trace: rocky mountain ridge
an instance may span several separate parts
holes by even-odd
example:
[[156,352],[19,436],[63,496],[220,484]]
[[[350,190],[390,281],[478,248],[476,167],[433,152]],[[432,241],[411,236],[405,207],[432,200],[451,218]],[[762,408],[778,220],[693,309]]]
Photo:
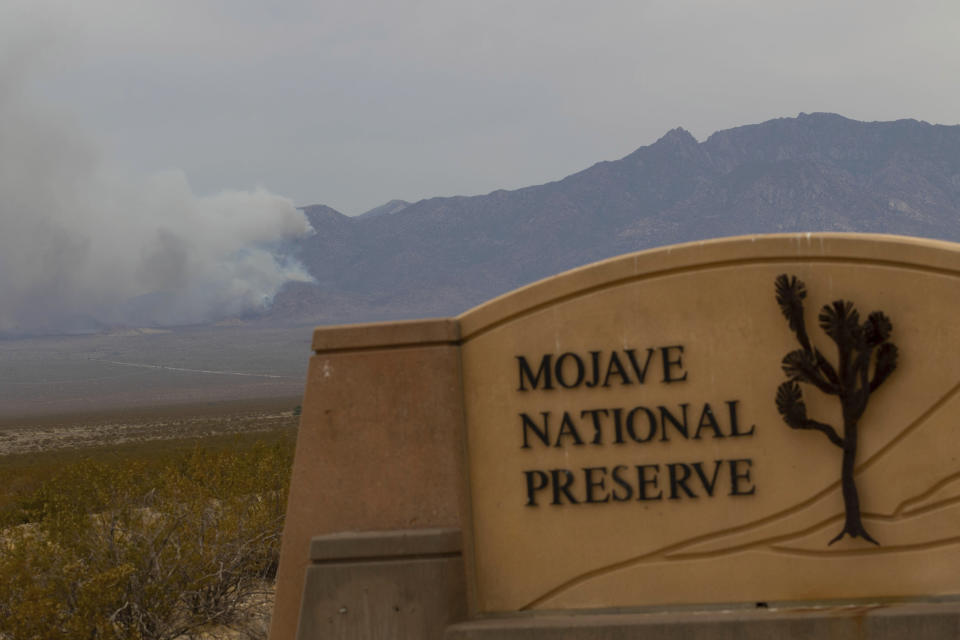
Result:
[[640,148],[619,160],[601,162],[555,182],[472,197],[429,198],[413,204],[395,200],[353,219],[321,204],[303,208],[317,233],[289,248],[316,279],[316,284],[289,283],[280,293],[264,321],[335,323],[455,314],[516,287],[576,266],[627,252],[686,241],[743,234],[800,231],[850,231],[892,233],[960,241],[960,126],[933,125],[913,120],[862,122],[819,112],[716,132],[701,143],[681,127],[670,131],[654,144]]

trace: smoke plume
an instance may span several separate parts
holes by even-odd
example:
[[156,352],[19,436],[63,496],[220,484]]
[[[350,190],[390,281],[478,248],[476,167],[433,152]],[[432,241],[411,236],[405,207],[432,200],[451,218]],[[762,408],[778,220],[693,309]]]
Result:
[[286,240],[311,232],[310,224],[290,200],[264,191],[227,191],[207,197],[194,194],[183,172],[175,170],[147,176],[134,176],[109,165],[96,144],[57,112],[29,98],[22,60],[9,51],[0,51],[0,334],[30,334],[95,330],[112,325],[154,326],[200,323],[265,309],[284,282],[311,280],[300,264],[283,258],[280,249]]

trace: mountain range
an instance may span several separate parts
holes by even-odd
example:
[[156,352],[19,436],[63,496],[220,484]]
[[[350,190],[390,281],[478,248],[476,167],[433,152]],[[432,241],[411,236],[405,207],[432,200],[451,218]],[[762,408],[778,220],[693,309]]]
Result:
[[740,234],[806,231],[846,231],[891,233],[960,241],[960,126],[932,125],[922,121],[863,122],[828,113],[814,113],[718,131],[701,143],[681,127],[671,130],[653,144],[642,147],[618,160],[601,162],[555,182],[478,196],[432,198],[413,203],[394,200],[354,218],[320,204],[302,208],[317,233],[286,248],[315,277],[315,284],[289,283],[277,296],[264,321],[274,323],[339,323],[455,314],[516,287],[571,268],[619,254],[673,243]]

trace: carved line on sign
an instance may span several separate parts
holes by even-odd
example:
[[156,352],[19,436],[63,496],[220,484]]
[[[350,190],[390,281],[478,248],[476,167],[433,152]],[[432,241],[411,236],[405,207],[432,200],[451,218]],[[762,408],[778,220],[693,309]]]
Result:
[[881,516],[884,518],[890,518],[894,520],[905,520],[911,517],[923,515],[937,510],[942,506],[951,506],[956,503],[960,503],[960,496],[951,496],[908,511],[894,516]]
[[[648,280],[699,271],[745,266],[760,265],[794,264],[798,263],[813,264],[864,265],[894,268],[928,274],[942,275],[957,278],[960,274],[957,270],[925,266],[920,264],[891,260],[835,257],[807,257],[800,256],[793,258],[774,257],[724,260],[632,275],[608,281],[565,294],[561,294],[539,303],[515,312],[488,324],[461,338],[461,345],[504,325],[548,307],[611,288],[634,282]],[[471,315],[472,310],[462,314],[460,318]],[[554,278],[563,278],[562,273]]]
[[922,506],[911,510],[907,510],[908,505],[921,503],[940,489],[949,484],[960,477],[960,471],[943,478],[926,491],[916,496],[912,497],[906,499],[898,505],[894,512],[895,517],[901,513],[908,514],[925,511],[928,507]]
[[[778,520],[803,510],[821,500],[840,486],[840,481],[835,481],[819,492],[791,507],[757,520],[733,527],[701,535],[631,558],[589,571],[570,579],[546,592],[518,609],[525,610],[534,608],[545,601],[570,589],[602,575],[640,564],[652,558],[667,556],[697,543],[719,537],[743,532]],[[857,473],[864,471],[884,456],[910,433],[916,430],[933,414],[960,392],[960,381],[950,390],[897,435],[856,468]],[[918,499],[929,494],[919,494]],[[722,551],[713,554],[726,553]]]
[[[844,518],[844,514],[837,513],[803,529],[741,544],[720,550],[688,553],[664,553],[665,558],[673,560],[695,560],[726,555],[742,551],[767,547],[774,549],[792,549],[788,547],[777,547],[777,543],[798,539],[822,529]],[[897,510],[892,514],[863,513],[863,518],[868,521],[891,522],[905,522],[922,515],[951,507],[960,504],[960,495],[938,501],[901,515]],[[826,556],[847,554],[849,550],[829,550],[816,551]],[[938,546],[941,541],[924,542],[912,546]],[[908,501],[919,499],[929,494],[929,490],[908,499]],[[905,548],[903,544],[899,546],[884,546],[882,550]],[[878,551],[877,547],[866,551]]]
[[908,552],[924,551],[954,545],[960,542],[960,536],[955,536],[931,542],[893,546],[889,545],[877,548],[853,549],[841,551],[817,550],[809,550],[786,548],[772,548],[777,553],[805,557],[852,557],[864,555],[887,555],[897,552],[903,553]]
[[686,553],[675,553],[664,552],[663,557],[673,560],[694,560],[724,555],[757,548],[808,535],[841,518],[841,514],[837,513],[806,528],[798,531],[782,534],[757,541],[747,542],[721,550]]

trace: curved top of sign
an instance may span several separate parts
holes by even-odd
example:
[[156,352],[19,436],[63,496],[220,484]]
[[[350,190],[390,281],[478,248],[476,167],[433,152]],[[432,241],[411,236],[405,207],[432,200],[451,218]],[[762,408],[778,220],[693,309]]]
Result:
[[567,271],[516,289],[466,311],[458,317],[461,340],[468,340],[506,322],[552,304],[626,282],[704,268],[764,263],[851,261],[919,268],[930,271],[960,272],[960,244],[944,241],[885,234],[839,233],[820,232],[739,236],[677,244],[621,255]]

